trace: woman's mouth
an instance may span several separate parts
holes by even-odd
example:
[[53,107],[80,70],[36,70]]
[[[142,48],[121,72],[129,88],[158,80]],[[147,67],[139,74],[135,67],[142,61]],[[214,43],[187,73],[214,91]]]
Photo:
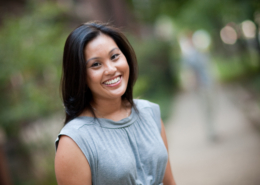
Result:
[[109,86],[118,84],[120,82],[121,78],[121,76],[119,76],[111,80],[109,80],[104,82],[105,85],[109,85]]

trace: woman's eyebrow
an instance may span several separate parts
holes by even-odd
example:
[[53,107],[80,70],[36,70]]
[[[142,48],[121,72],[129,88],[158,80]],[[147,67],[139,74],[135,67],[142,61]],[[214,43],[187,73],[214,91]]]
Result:
[[100,57],[94,57],[89,59],[85,62],[87,63],[91,60],[100,59]]
[[[94,57],[89,59],[85,62],[87,63],[91,60],[100,59],[100,57]],[[113,48],[109,53],[109,54],[115,50],[117,49],[120,50],[119,48]]]
[[109,54],[115,50],[117,49],[120,50],[119,48],[113,48],[109,53]]

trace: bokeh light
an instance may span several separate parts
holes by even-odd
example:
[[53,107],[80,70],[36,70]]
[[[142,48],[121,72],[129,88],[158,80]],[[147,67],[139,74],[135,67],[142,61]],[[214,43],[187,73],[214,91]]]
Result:
[[205,50],[210,46],[211,40],[210,36],[208,32],[204,30],[197,30],[192,36],[192,40],[194,44],[195,47],[201,50]]
[[167,16],[160,16],[160,18],[159,16],[155,22],[155,34],[160,38],[167,41],[168,39],[168,41],[173,39],[173,32],[174,32],[173,28],[173,24],[171,19]]
[[228,25],[226,26],[225,27],[221,29],[220,34],[222,40],[225,44],[229,44],[232,45],[236,43],[237,39],[237,34],[234,28]]
[[245,20],[247,21],[243,21],[241,25],[242,26],[242,30],[245,37],[249,39],[254,38],[256,33],[256,28],[255,24],[251,21],[249,20]]

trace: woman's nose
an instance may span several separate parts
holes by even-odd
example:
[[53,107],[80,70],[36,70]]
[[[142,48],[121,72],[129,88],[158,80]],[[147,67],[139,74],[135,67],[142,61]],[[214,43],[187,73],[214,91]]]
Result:
[[117,69],[115,65],[114,66],[113,62],[108,62],[106,66],[105,73],[107,75],[114,74],[115,73]]

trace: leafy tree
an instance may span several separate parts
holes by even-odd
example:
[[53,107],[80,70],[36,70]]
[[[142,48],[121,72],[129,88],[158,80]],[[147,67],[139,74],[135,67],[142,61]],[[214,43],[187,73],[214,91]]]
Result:
[[59,88],[60,68],[63,45],[65,40],[64,32],[64,28],[61,17],[61,11],[51,3],[45,3],[37,8],[31,7],[28,13],[21,17],[17,18],[9,18],[5,20],[0,31],[0,56],[1,60],[0,67],[0,98],[1,104],[0,111],[1,121],[0,125],[6,132],[8,137],[17,134],[22,124],[24,124],[40,116],[44,116],[61,108],[58,94]]
[[[42,181],[46,184],[56,184],[53,170],[53,166],[51,173],[44,171],[45,176],[37,183],[33,168],[31,153],[36,148],[33,149],[23,143],[20,138],[20,130],[25,126],[37,119],[61,110],[62,106],[59,97],[59,85],[61,70],[61,62],[62,52],[66,36],[65,37],[64,12],[54,3],[48,2],[36,3],[30,2],[23,16],[17,17],[6,17],[0,30],[0,56],[1,60],[0,65],[0,115],[1,119],[0,124],[0,129],[6,133],[7,141],[5,148],[9,161],[12,179],[15,184],[41,184]],[[41,145],[37,145],[41,155],[48,154],[47,146]],[[53,155],[51,160],[53,162]]]

